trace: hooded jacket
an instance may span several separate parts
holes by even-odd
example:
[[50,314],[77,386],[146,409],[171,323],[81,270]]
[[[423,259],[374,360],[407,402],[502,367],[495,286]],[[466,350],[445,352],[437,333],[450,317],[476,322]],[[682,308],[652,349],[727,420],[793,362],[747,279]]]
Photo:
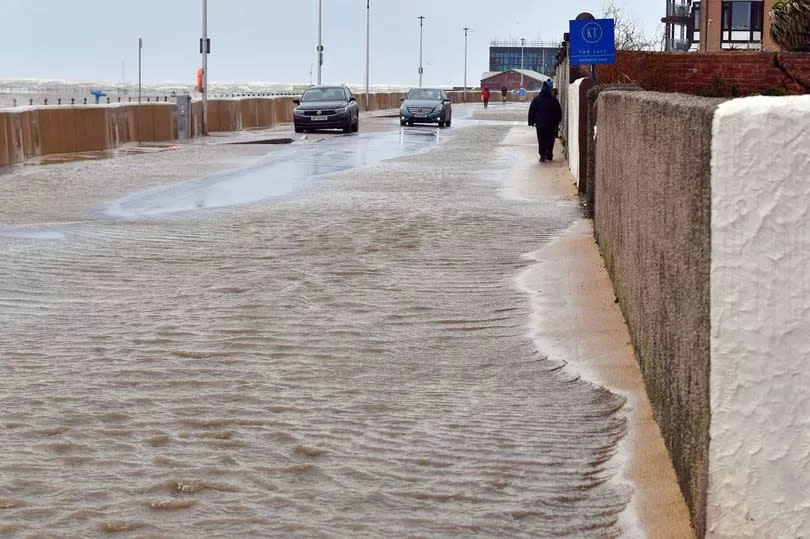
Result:
[[544,129],[557,130],[562,119],[562,111],[560,103],[551,93],[547,86],[544,86],[540,94],[534,98],[530,106],[528,118],[529,126],[537,126]]

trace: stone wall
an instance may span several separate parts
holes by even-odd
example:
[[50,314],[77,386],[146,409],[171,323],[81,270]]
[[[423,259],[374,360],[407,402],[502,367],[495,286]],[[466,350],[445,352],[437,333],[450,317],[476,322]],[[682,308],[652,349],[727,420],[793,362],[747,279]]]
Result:
[[586,144],[580,148],[581,157],[580,162],[582,169],[580,173],[580,193],[584,192],[586,216],[593,218],[595,205],[596,149],[598,116],[597,101],[600,93],[607,91],[640,91],[639,87],[631,85],[603,84],[592,87],[587,93],[587,123]]
[[710,417],[709,388],[709,350],[710,316],[709,308],[711,148],[712,121],[719,100],[645,92],[603,92],[597,100],[599,119],[596,153],[595,224],[597,238],[633,339],[651,402],[699,536],[705,529]]
[[810,438],[807,427],[810,414],[810,279],[806,278],[810,249],[810,96],[749,98],[728,100],[646,92],[602,91],[597,97],[598,125],[595,158],[595,227],[597,238],[631,334],[653,407],[699,537],[800,537],[810,529]]

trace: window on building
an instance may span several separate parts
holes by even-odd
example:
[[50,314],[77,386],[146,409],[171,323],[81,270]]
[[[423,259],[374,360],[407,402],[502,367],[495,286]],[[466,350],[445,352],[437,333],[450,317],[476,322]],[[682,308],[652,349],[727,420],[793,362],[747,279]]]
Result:
[[761,43],[764,17],[764,2],[760,1],[740,0],[723,1],[722,28],[722,42],[729,44],[742,44]]
[[690,26],[692,33],[692,39],[693,43],[699,43],[701,36],[701,2],[694,2],[692,8]]

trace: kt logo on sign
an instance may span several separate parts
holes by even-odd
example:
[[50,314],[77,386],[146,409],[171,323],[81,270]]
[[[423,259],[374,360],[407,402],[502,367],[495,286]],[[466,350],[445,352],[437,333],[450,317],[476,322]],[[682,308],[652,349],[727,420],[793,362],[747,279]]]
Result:
[[585,41],[589,43],[597,43],[602,40],[603,36],[603,31],[601,25],[594,23],[589,23],[584,26],[582,32],[582,36]]

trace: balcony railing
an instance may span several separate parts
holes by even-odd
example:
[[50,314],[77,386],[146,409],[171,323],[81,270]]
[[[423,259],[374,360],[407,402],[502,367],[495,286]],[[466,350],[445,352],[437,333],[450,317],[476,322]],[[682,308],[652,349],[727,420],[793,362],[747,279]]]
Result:
[[669,3],[667,7],[667,17],[689,17],[690,14],[689,7],[686,3],[679,3],[677,4],[673,3]]
[[666,51],[674,51],[685,52],[689,51],[691,43],[685,39],[668,39],[666,45]]

